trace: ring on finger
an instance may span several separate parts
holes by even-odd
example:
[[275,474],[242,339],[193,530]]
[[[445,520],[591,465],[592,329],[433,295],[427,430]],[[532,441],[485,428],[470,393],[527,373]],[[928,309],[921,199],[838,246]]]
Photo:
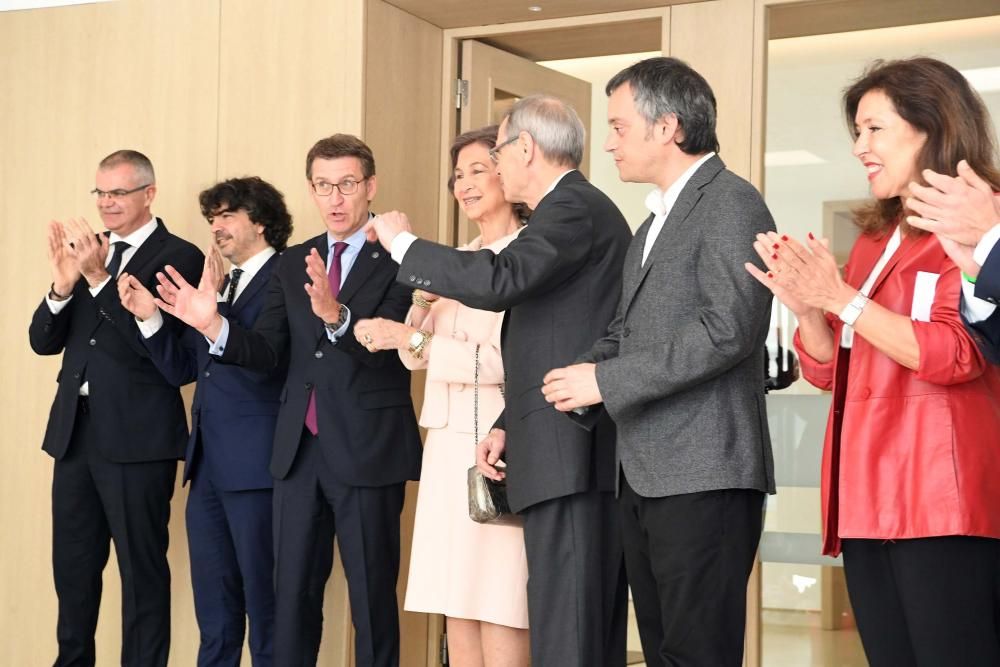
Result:
[[365,333],[363,337],[364,342],[369,345],[371,345],[373,341],[371,334],[367,333]]

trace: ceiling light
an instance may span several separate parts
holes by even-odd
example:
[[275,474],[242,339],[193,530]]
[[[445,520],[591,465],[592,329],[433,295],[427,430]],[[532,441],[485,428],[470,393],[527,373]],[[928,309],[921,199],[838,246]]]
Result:
[[792,150],[790,151],[770,151],[765,153],[765,167],[772,167],[795,166],[821,164],[827,162],[811,152],[804,150]]
[[961,74],[963,74],[972,86],[980,93],[996,91],[1000,90],[1000,67],[985,67],[971,69],[961,70]]

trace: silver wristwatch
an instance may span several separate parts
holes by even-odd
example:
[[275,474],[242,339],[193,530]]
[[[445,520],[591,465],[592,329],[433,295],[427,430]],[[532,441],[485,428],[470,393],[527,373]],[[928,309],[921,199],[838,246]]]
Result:
[[849,326],[853,326],[870,300],[870,299],[859,291],[855,296],[844,308],[839,314],[839,319],[845,324]]
[[331,334],[335,334],[346,322],[347,318],[347,308],[342,304],[340,304],[338,319],[334,322],[324,322],[324,326]]

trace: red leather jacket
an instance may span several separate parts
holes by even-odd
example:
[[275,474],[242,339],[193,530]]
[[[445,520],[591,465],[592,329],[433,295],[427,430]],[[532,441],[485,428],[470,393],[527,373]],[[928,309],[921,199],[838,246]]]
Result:
[[[833,362],[820,363],[804,352],[798,332],[794,338],[804,377],[820,389],[835,390],[826,432],[822,464],[823,554],[838,555],[841,538],[899,539],[951,535],[970,535],[1000,538],[1000,368],[986,363],[959,316],[961,273],[931,234],[915,238],[907,235],[872,287],[871,299],[895,313],[910,315],[918,272],[938,274],[928,321],[911,321],[920,349],[919,368],[915,372],[895,362],[856,333],[849,356],[839,346],[842,323],[835,315],[827,317],[838,344]],[[859,289],[884,251],[892,230],[882,238],[860,237],[853,248],[845,272],[845,282]]]

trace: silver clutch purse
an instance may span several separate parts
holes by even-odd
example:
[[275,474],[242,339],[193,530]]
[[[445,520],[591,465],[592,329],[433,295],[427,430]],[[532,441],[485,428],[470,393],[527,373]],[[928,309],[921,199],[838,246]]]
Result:
[[[511,524],[519,523],[519,517],[512,513],[508,502],[506,481],[495,481],[485,477],[474,464],[467,472],[468,498],[468,509],[470,518],[478,523]],[[475,352],[474,391],[474,444],[478,446],[479,438],[478,408],[479,404],[479,347],[477,344]]]

